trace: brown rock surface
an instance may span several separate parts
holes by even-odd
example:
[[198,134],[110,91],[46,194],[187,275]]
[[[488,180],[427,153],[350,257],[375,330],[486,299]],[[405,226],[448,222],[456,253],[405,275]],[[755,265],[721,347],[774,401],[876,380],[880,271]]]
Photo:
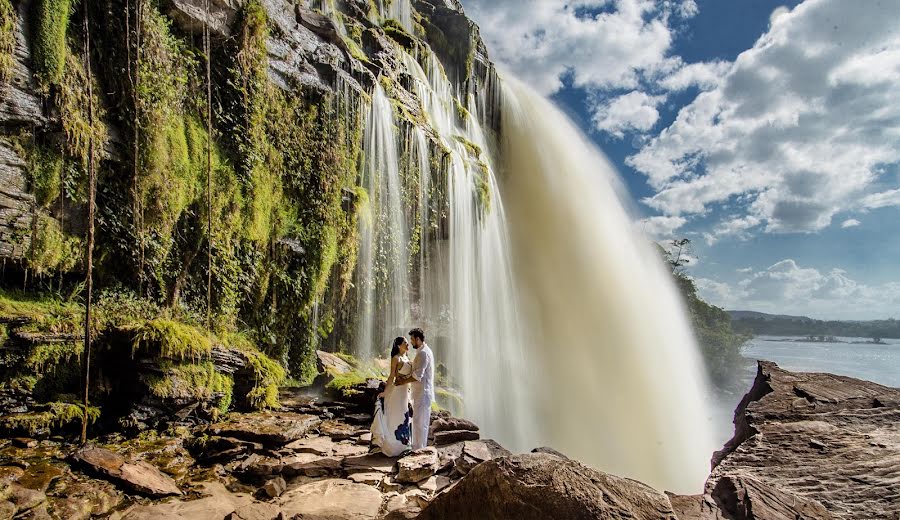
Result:
[[79,450],[72,456],[73,461],[117,482],[140,494],[153,497],[162,497],[182,494],[174,480],[170,477],[162,473],[154,466],[144,461],[128,462],[121,455],[102,448],[90,447]]
[[224,421],[210,426],[210,430],[216,435],[269,445],[283,446],[303,438],[309,431],[318,426],[321,421],[317,416],[287,412],[280,412],[266,411],[243,414],[232,414]]
[[715,466],[706,486],[707,502],[734,503],[737,509],[754,512],[749,517],[724,507],[738,518],[777,518],[781,515],[795,515],[799,518],[897,518],[900,514],[900,390],[846,377],[827,374],[788,372],[769,362],[760,362],[757,376],[752,389],[740,404],[735,415],[735,436],[714,458]]
[[301,518],[305,520],[368,520],[376,518],[381,508],[382,500],[381,492],[370,486],[339,479],[329,479],[306,484],[284,494],[277,502],[285,518]]
[[434,447],[429,447],[399,459],[397,463],[398,469],[396,480],[403,483],[417,483],[433,475],[438,469],[438,458],[437,451]]
[[583,519],[605,519],[628,518],[676,520],[675,514],[666,495],[638,482],[605,474],[574,461],[540,453],[503,457],[480,464],[449,490],[437,496],[418,518],[422,520],[434,520],[448,518],[482,520],[515,518],[519,520],[544,520],[550,518]]

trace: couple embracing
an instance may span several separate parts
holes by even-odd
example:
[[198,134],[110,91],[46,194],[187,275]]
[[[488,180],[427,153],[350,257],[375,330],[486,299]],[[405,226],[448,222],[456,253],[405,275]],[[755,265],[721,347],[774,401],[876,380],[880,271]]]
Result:
[[[391,355],[390,375],[387,380],[384,392],[378,396],[373,424],[371,428],[372,444],[379,446],[384,454],[391,457],[396,457],[407,451],[420,449],[426,447],[430,422],[431,405],[434,400],[434,365],[433,354],[430,348],[425,342],[425,334],[420,328],[409,331],[410,341],[401,336],[394,340]],[[416,352],[414,360],[410,361],[407,354],[411,343]]]

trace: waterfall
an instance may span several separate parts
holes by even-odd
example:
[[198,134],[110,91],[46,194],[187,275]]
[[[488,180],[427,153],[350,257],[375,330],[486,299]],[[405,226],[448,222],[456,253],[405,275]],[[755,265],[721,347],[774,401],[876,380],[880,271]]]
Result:
[[617,174],[605,158],[556,107],[514,79],[504,78],[502,100],[503,197],[511,230],[519,286],[528,301],[530,337],[537,339],[536,357],[541,377],[534,382],[541,390],[544,436],[553,447],[607,472],[636,478],[655,487],[685,493],[698,493],[708,472],[708,462],[713,446],[709,416],[704,408],[705,376],[676,288],[651,245],[634,229],[614,189]]
[[[634,231],[616,188],[621,182],[605,158],[556,107],[510,77],[502,82],[489,73],[484,84],[453,85],[430,49],[422,48],[416,58],[397,46],[407,76],[391,88],[406,89],[418,100],[422,115],[399,117],[380,81],[376,81],[366,117],[360,183],[360,247],[356,277],[355,352],[362,357],[385,356],[391,339],[415,326],[424,327],[438,363],[446,366],[450,384],[461,390],[462,402],[450,411],[478,422],[485,438],[494,438],[516,452],[547,444],[601,470],[641,480],[659,488],[690,494],[702,489],[712,448],[709,419],[703,408],[705,384],[700,362],[675,287],[650,243]],[[404,22],[409,0],[378,1],[376,17]],[[500,143],[487,140],[481,124],[500,118]]]
[[381,85],[376,83],[366,124],[363,149],[366,158],[361,183],[368,201],[363,206],[360,218],[360,244],[358,282],[357,352],[366,356],[383,355],[391,337],[405,333],[409,318],[410,305],[408,275],[408,230],[404,201],[401,195],[402,187],[396,125],[392,106]]

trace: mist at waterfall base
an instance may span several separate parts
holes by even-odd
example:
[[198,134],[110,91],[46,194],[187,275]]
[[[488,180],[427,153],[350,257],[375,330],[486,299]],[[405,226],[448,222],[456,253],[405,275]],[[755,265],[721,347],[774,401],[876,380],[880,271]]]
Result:
[[[484,438],[493,438],[519,453],[545,444],[601,470],[638,479],[657,488],[692,494],[701,491],[713,449],[708,416],[704,409],[704,376],[675,288],[649,241],[635,232],[614,187],[618,182],[614,169],[559,110],[512,78],[464,94],[449,81],[440,63],[429,50],[416,57],[401,51],[404,66],[411,76],[409,90],[417,96],[428,126],[408,124],[396,116],[396,110],[380,82],[360,108],[367,113],[360,184],[366,195],[361,208],[355,344],[356,355],[386,357],[391,339],[417,325],[425,328],[438,363],[446,367],[449,380],[463,398],[451,411],[479,423]],[[500,143],[486,137],[481,124],[489,110],[502,114]]]

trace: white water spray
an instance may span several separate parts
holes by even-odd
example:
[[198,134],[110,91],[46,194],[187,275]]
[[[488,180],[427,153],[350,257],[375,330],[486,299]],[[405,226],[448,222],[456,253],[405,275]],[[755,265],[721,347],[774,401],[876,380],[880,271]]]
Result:
[[652,246],[634,229],[613,187],[617,174],[607,160],[554,105],[515,80],[504,79],[502,119],[503,196],[512,233],[519,289],[528,295],[533,339],[537,339],[542,406],[534,410],[544,418],[546,440],[554,447],[602,470],[635,478],[656,487],[684,493],[698,493],[708,473],[708,462],[713,446],[708,415],[704,408],[705,376],[677,291]]

